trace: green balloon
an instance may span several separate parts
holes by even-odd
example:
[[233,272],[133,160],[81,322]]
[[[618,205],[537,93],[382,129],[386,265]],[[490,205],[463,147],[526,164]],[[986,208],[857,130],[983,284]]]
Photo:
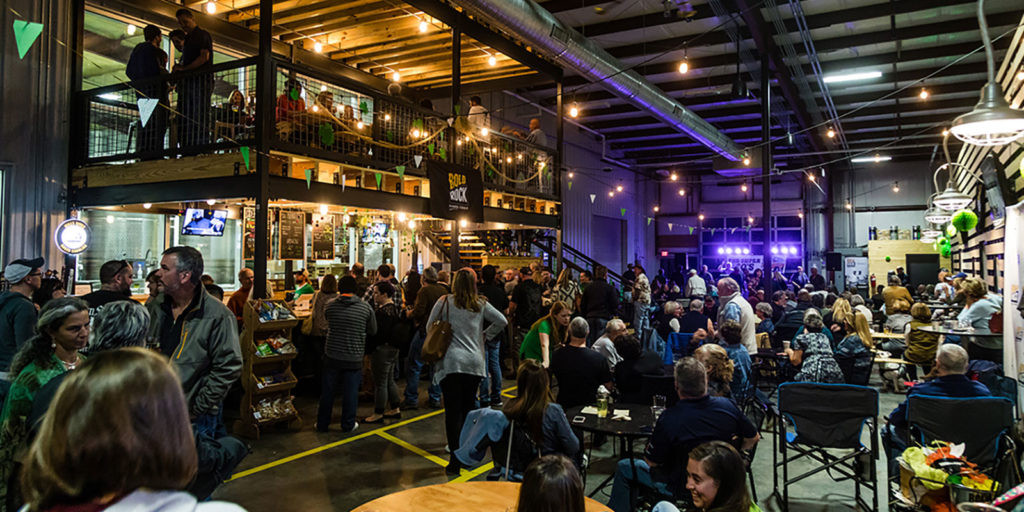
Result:
[[954,213],[951,219],[951,225],[961,232],[965,232],[975,228],[979,221],[978,216],[972,210],[964,209]]
[[947,226],[945,230],[946,234],[950,237],[954,236],[958,232],[957,231],[956,227],[952,224],[947,225]]
[[886,262],[890,262],[891,261],[891,257],[890,256],[886,256],[885,259]]
[[950,240],[948,238],[944,237],[940,237],[937,241],[938,246],[948,245],[950,244]]
[[950,257],[952,251],[951,246],[947,245],[944,245],[940,247],[940,253],[942,257]]

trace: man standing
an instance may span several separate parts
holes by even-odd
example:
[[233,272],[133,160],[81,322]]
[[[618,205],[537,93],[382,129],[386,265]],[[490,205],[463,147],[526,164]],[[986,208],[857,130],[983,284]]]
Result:
[[614,287],[607,282],[608,269],[598,264],[594,271],[594,281],[586,287],[581,296],[580,312],[589,324],[588,344],[592,345],[596,339],[605,329],[607,323],[618,309],[619,297]]
[[[502,383],[501,362],[501,354],[503,345],[507,348],[507,329],[503,329],[499,335],[492,339],[486,340],[486,368],[487,376],[482,380],[479,394],[481,407],[500,407],[502,403],[501,390]],[[504,313],[508,307],[508,298],[502,286],[498,284],[496,268],[492,265],[484,265],[481,270],[481,279],[479,291],[495,309]]]
[[[417,409],[419,396],[418,388],[421,370],[425,364],[420,358],[423,345],[426,336],[427,320],[431,311],[437,300],[447,293],[446,289],[438,283],[438,276],[437,271],[433,266],[425,267],[421,279],[422,286],[416,296],[414,304],[407,311],[407,316],[415,322],[417,330],[412,339],[407,359],[407,383],[401,410]],[[431,408],[441,408],[441,394],[440,385],[434,384],[431,376],[428,391],[428,403]]]
[[707,293],[706,283],[703,278],[699,276],[696,269],[691,269],[689,272],[689,277],[685,284],[684,293],[684,297],[688,298],[699,297],[703,298]]
[[490,126],[490,116],[487,109],[482,104],[480,96],[472,96],[469,101],[470,106],[467,118],[474,130],[478,132]]
[[724,320],[734,320],[740,323],[742,334],[742,345],[751,353],[757,353],[755,331],[757,320],[750,305],[743,297],[735,280],[731,278],[723,278],[718,281],[718,291],[720,299],[720,307],[716,324],[721,325]]
[[589,328],[587,321],[577,316],[569,325],[569,343],[552,353],[550,368],[558,383],[558,393],[557,402],[565,409],[595,403],[598,386],[603,385],[610,389],[612,380],[612,376],[607,360],[599,352],[589,349],[586,344]]
[[37,311],[30,297],[41,286],[42,280],[41,268],[45,263],[43,257],[30,260],[18,259],[8,264],[4,271],[4,277],[11,285],[9,290],[0,294],[0,405],[6,396],[10,383],[16,376],[7,374],[14,356],[24,343],[34,335],[37,318]]
[[[508,315],[514,320],[514,336],[511,353],[517,358],[521,345],[525,336],[530,330],[533,324],[544,315],[542,301],[544,290],[542,283],[543,279],[543,272],[538,268],[530,268],[532,273],[528,276],[523,275],[523,280],[513,289],[509,305]],[[518,367],[518,358],[516,360],[513,369]]]
[[341,383],[342,404],[341,429],[343,433],[353,432],[358,426],[356,418],[359,389],[362,378],[362,368],[366,337],[376,334],[377,327],[374,309],[356,294],[356,280],[351,276],[345,276],[339,281],[338,288],[340,296],[328,304],[325,315],[328,325],[328,334],[325,347],[323,369],[323,381],[317,416],[316,431],[327,432],[330,423],[336,390],[339,382]]
[[810,284],[814,286],[814,290],[825,292],[827,291],[827,282],[824,276],[820,274],[818,269],[816,266],[812,266],[810,270],[810,276],[809,280]]
[[104,263],[100,269],[100,275],[101,289],[81,297],[89,306],[90,318],[96,318],[106,304],[117,301],[131,300],[131,286],[133,282],[133,268],[127,260],[112,260]]
[[229,299],[227,306],[231,312],[235,315],[240,327],[243,322],[243,318],[244,308],[248,300],[254,281],[254,273],[252,269],[244,268],[238,272],[239,289],[234,292]]
[[649,326],[651,295],[650,283],[642,266],[638,262],[633,268],[635,278],[633,288],[634,312],[633,327],[636,333],[637,339],[643,339],[645,329]]
[[356,294],[363,297],[370,285],[369,279],[365,277],[365,266],[360,262],[355,262],[350,269],[350,275],[355,279],[356,285]]
[[[390,265],[386,264],[380,264],[377,269],[377,282],[388,282],[392,287],[392,294],[388,297],[400,310],[403,303],[401,289],[400,285],[393,275],[393,271]],[[373,298],[375,290],[375,286],[368,286],[366,291],[363,296],[363,300],[372,305],[374,300]]]
[[[144,41],[134,48],[127,63],[125,74],[133,81],[146,81],[146,83],[132,84],[136,91],[137,99],[146,98],[159,100],[159,104],[152,113],[147,123],[139,128],[137,151],[143,154],[162,150],[166,125],[166,108],[168,107],[166,82],[152,80],[167,73],[166,67],[167,55],[160,47],[162,37],[159,27],[150,24],[143,28]],[[144,156],[144,158],[154,158],[155,156]]]
[[[182,117],[182,147],[206,144],[209,138],[209,114],[213,80],[213,75],[207,72],[181,79],[180,86],[178,109]],[[174,66],[173,72],[181,72],[203,70],[212,67],[213,50],[211,34],[198,26],[191,10],[183,8],[176,11],[176,18],[186,35],[179,63]]]
[[707,265],[702,265],[700,276],[705,282],[705,289],[709,291],[714,287],[715,283],[714,279]]
[[163,252],[158,276],[163,284],[163,293],[148,306],[152,320],[150,332],[158,341],[160,350],[177,368],[185,392],[189,413],[196,432],[218,437],[223,434],[222,407],[224,398],[241,373],[242,357],[235,317],[224,304],[212,298],[205,290],[200,281],[204,267],[203,257],[197,249],[186,246],[175,246]]

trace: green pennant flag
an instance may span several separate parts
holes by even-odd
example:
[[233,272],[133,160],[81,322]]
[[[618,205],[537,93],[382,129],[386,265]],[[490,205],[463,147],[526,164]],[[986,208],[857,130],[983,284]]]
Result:
[[247,170],[251,170],[250,163],[250,148],[247,146],[240,147],[240,152],[243,158],[244,163]]
[[21,20],[13,20],[13,27],[16,40],[16,44],[19,54],[19,58],[23,59],[36,40],[42,34],[43,26],[41,23],[29,22]]
[[443,148],[439,148],[439,153],[440,157],[444,160],[447,160],[447,153],[446,149],[442,147]]
[[710,231],[711,235],[713,236],[715,232],[716,228],[711,228]]
[[289,91],[289,95],[290,99],[294,101],[299,99],[300,95],[299,91],[297,88],[293,88]]
[[359,109],[361,113],[365,114],[368,113],[368,106],[366,102],[365,101],[361,101],[359,105]]
[[312,168],[306,168],[305,171],[305,179],[307,186],[308,190],[311,186],[312,172]]
[[427,145],[427,146],[429,154],[433,155],[435,151],[435,144],[432,142]]
[[567,184],[569,190],[573,189],[572,188],[573,182],[571,181],[570,180]]
[[748,232],[752,229],[752,225],[750,225],[746,226],[747,233]]
[[461,105],[455,105],[454,109],[456,115],[460,115],[461,109]]
[[647,225],[649,226],[651,223],[653,219],[651,217],[647,217]]
[[406,167],[405,165],[399,165],[395,167],[397,173],[400,178],[403,178],[405,173]]
[[332,126],[328,123],[323,123],[319,129],[319,136],[322,143],[326,146],[332,146],[335,141],[335,134]]
[[415,119],[413,122],[413,126],[414,128],[423,129],[423,120],[421,119]]
[[693,232],[695,228],[691,226],[689,226],[688,229],[690,235],[692,235]]
[[387,132],[386,130],[386,140],[390,142],[394,142],[394,133],[392,130],[388,130]]
[[624,217],[626,213],[626,208],[621,208],[620,211],[621,216],[623,216]]
[[374,176],[377,184],[377,188],[380,189],[381,187],[382,179],[383,177],[381,173],[375,171]]

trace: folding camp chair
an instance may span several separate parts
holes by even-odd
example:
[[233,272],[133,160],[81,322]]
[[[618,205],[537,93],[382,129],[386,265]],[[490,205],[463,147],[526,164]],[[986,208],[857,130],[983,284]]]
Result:
[[978,381],[988,387],[993,396],[1007,398],[1014,404],[1013,411],[1016,417],[1017,413],[1018,386],[1020,385],[1018,380],[1011,377],[1004,376],[997,373],[990,373],[979,376]]
[[692,333],[670,333],[668,340],[666,340],[665,348],[663,354],[663,362],[667,365],[674,364],[675,361],[690,354],[690,350],[689,346],[693,335]]
[[865,352],[853,357],[846,357],[836,354],[835,359],[843,374],[845,383],[862,386],[867,386],[870,379],[873,367],[873,354],[870,352]]
[[[878,510],[878,489],[875,462],[878,457],[877,417],[878,413],[878,391],[872,388],[846,384],[824,384],[796,382],[779,385],[779,414],[773,459],[774,494],[778,499],[783,512],[788,511],[789,501],[789,486],[825,470],[835,481],[853,479],[855,486],[855,505],[874,511]],[[791,478],[788,464],[803,458],[817,462],[820,466]],[[873,500],[870,505],[861,495],[862,486],[872,491]],[[861,434],[866,424],[870,438],[867,448],[861,443]],[[837,455],[826,450],[850,450],[845,455]],[[779,494],[779,468],[782,472],[782,490]]]

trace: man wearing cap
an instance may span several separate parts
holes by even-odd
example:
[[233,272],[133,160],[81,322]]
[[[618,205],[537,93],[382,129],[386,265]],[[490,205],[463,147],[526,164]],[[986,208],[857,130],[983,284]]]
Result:
[[44,264],[43,257],[30,260],[20,258],[8,264],[4,271],[4,277],[11,285],[10,290],[0,294],[0,404],[6,395],[10,382],[15,376],[8,375],[9,368],[15,354],[24,343],[34,335],[34,329],[37,319],[37,311],[30,297],[40,287],[42,280],[41,268]]
[[131,299],[131,291],[133,268],[127,260],[111,260],[103,264],[100,269],[101,289],[81,297],[89,306],[90,318],[95,318],[108,303]]

